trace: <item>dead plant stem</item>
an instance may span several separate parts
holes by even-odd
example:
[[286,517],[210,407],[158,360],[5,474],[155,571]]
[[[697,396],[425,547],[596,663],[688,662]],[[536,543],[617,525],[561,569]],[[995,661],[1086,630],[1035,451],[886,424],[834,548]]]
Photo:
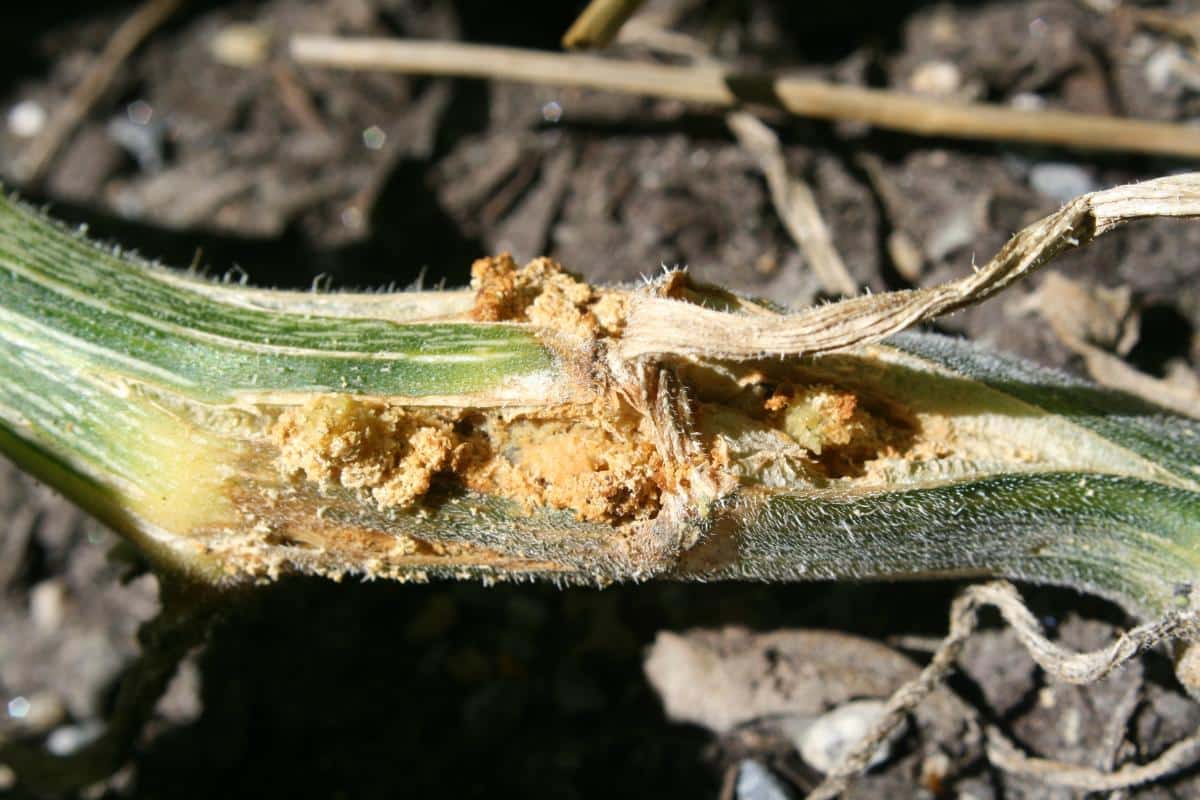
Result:
[[622,26],[637,10],[645,0],[592,0],[563,36],[562,44],[567,49],[596,49],[606,47],[615,39]]
[[727,115],[726,122],[741,144],[757,161],[766,179],[773,204],[792,239],[797,243],[825,292],[835,295],[854,296],[858,291],[858,286],[837,251],[830,232],[822,216],[813,192],[807,183],[789,170],[778,136],[763,122],[748,112],[737,111]]
[[373,70],[505,80],[566,87],[578,87],[704,103],[726,108],[754,102],[775,105],[795,115],[832,120],[852,120],[914,135],[1036,143],[1091,150],[1135,152],[1190,158],[1200,157],[1200,129],[1179,124],[1059,111],[1029,111],[981,103],[953,103],[886,90],[857,87],[767,73],[742,74],[714,65],[677,66],[463,43],[301,35],[291,39],[291,53],[299,64],[357,70]]
[[1184,217],[1200,215],[1200,173],[1188,173],[1100,191],[1076,198],[1061,209],[1016,233],[994,258],[965,277],[927,288],[861,296],[776,317],[737,315],[660,298],[640,297],[631,309],[619,348],[620,357],[630,359],[646,355],[667,353],[738,359],[772,355],[813,355],[876,342],[912,326],[976,304],[1039,269],[1064,250],[1074,249],[1129,221],[1153,216]]

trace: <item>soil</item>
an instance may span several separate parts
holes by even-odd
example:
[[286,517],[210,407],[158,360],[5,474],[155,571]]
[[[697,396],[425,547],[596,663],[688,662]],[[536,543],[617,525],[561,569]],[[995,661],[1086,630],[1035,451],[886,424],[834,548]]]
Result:
[[[8,16],[0,32],[7,68],[0,79],[0,173],[11,186],[92,232],[179,267],[200,261],[215,275],[271,286],[466,285],[474,258],[510,251],[519,263],[546,254],[595,284],[631,281],[685,264],[695,278],[798,307],[822,299],[820,288],[779,220],[756,164],[713,109],[577,90],[297,68],[284,58],[281,42],[292,32],[417,36],[553,48],[582,3],[385,0],[196,2],[148,39],[58,155],[41,187],[13,184],[13,161],[26,144],[14,107],[55,109],[133,4],[59,2]],[[85,792],[89,797],[390,796],[407,791],[462,796],[717,796],[729,766],[750,755],[776,769],[797,796],[817,778],[792,751],[669,721],[642,670],[642,657],[659,632],[736,625],[759,631],[822,627],[889,642],[942,635],[956,584],[648,585],[596,589],[442,583],[422,586],[286,580],[229,611],[208,645],[181,669],[123,771]],[[783,0],[655,2],[650,10],[680,9],[675,25],[746,68],[786,68],[841,81],[1022,105],[1185,121],[1200,117],[1200,59],[1192,41],[1144,24],[1134,3],[1070,0],[843,2],[815,13]],[[1082,191],[1182,170],[1191,165],[1155,158],[928,139],[768,115],[794,171],[809,180],[838,250],[857,282],[875,291],[941,282],[990,257],[1013,231]],[[157,587],[110,533],[6,465],[0,476],[0,700],[0,733],[52,731],[64,742],[93,734],[113,704],[115,684],[137,651],[135,628],[157,608]],[[1027,750],[1048,757],[1103,767],[1145,761],[1200,725],[1200,709],[1175,682],[1167,658],[1155,653],[1092,688],[1048,681],[998,625],[974,640],[952,687]],[[1200,352],[1200,224],[1151,221],[1058,260],[1052,269],[1091,285],[1128,288],[1138,336],[1125,359],[1155,377],[1193,375]],[[1070,797],[992,769],[976,752],[952,750],[934,767],[912,733],[849,796]],[[939,327],[1081,375],[1086,366],[1025,303],[1040,278]],[[1074,647],[1097,647],[1130,622],[1117,608],[1066,590],[1021,587],[1044,624]],[[245,68],[217,62],[212,43],[236,24],[249,24],[273,43],[265,60]],[[1193,769],[1136,797],[1200,797],[1200,773]],[[1196,10],[1183,1],[1154,5],[1170,14]]]

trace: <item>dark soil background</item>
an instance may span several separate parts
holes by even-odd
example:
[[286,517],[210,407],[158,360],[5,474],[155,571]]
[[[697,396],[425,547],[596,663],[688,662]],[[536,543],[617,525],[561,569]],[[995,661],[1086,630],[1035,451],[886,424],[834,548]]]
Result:
[[[519,260],[547,253],[594,282],[630,281],[672,265],[687,265],[695,277],[799,307],[820,299],[819,287],[773,210],[762,176],[713,109],[575,90],[297,68],[277,44],[293,32],[398,35],[552,48],[584,3],[375,0],[195,2],[149,39],[57,157],[42,187],[13,184],[12,161],[27,143],[17,109],[55,109],[133,4],[43,1],[2,12],[0,176],[57,215],[170,264],[206,263],[212,274],[277,287],[463,284],[474,257],[510,249]],[[943,635],[955,584],[651,585],[596,589],[459,584],[393,585],[287,580],[231,610],[206,648],[188,659],[124,770],[86,797],[498,795],[574,797],[717,797],[728,766],[747,754],[747,745],[668,721],[641,670],[642,656],[658,631],[737,624],[755,629],[830,628],[876,638]],[[1073,0],[954,3],[695,0],[649,3],[651,11],[678,10],[676,26],[743,67],[787,69],[840,81],[1012,104],[1200,122],[1200,59],[1190,42],[1139,24],[1131,3]],[[838,249],[857,280],[875,291],[941,282],[990,257],[1012,232],[1080,192],[1193,167],[1161,159],[908,137],[862,127],[767,117],[784,141],[790,165],[812,185]],[[0,733],[45,736],[66,752],[97,731],[136,648],[134,632],[158,607],[154,577],[134,577],[113,536],[7,465],[0,467],[0,702]],[[980,638],[953,686],[1033,753],[1095,766],[1145,761],[1200,724],[1200,714],[1157,653],[1095,688],[1070,687],[1044,679],[1009,636],[996,630]],[[1162,222],[1138,225],[1055,263],[1068,277],[1130,290],[1140,335],[1127,359],[1153,376],[1191,375],[1200,351],[1200,225]],[[996,771],[977,755],[951,764],[946,781],[931,781],[923,750],[910,742],[853,788],[850,796],[1072,797]],[[1046,364],[1083,373],[1083,365],[1039,317],[1020,310],[1035,281],[941,326]],[[1130,621],[1115,607],[1068,591],[1022,586],[1038,616],[1077,646],[1097,646]],[[276,43],[263,62],[242,69],[215,60],[213,42],[242,23]],[[801,795],[819,777],[792,753],[752,749]],[[1137,797],[1200,797],[1195,769]],[[1199,9],[1175,2],[1144,6],[1184,15]],[[0,766],[0,786],[20,797],[11,772]],[[1118,695],[1138,701],[1114,723]],[[1099,733],[1116,725],[1116,744]]]

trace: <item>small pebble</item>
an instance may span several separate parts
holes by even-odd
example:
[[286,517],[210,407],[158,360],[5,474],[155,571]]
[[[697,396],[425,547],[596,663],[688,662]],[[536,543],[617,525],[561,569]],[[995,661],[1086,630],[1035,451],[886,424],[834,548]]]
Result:
[[45,633],[53,632],[61,628],[65,615],[65,604],[66,594],[64,585],[60,579],[49,579],[40,582],[33,587],[29,594],[30,612],[32,620],[39,631]]
[[362,135],[362,140],[365,147],[371,150],[377,151],[382,149],[386,143],[387,139],[387,135],[385,131],[377,125],[373,125],[363,130]]
[[746,759],[739,763],[736,785],[736,797],[740,800],[791,800],[792,795],[786,785],[769,770],[759,762],[751,759]]
[[1065,203],[1081,195],[1099,189],[1098,184],[1086,170],[1074,164],[1063,162],[1044,162],[1035,165],[1030,169],[1029,178],[1030,186],[1041,195],[1061,203]]
[[7,716],[19,725],[21,730],[26,734],[43,732],[52,728],[66,717],[66,708],[61,698],[52,691],[41,691],[27,696],[19,695],[11,698],[6,705]]
[[15,719],[24,719],[28,714],[31,708],[31,704],[28,699],[23,696],[17,696],[8,701],[7,706],[7,711],[10,718]]
[[166,133],[165,124],[160,120],[154,120],[152,112],[148,115],[134,109],[132,103],[127,116],[118,116],[111,119],[106,128],[109,138],[133,157],[143,171],[154,172],[161,169],[165,162],[165,144]]
[[46,749],[53,755],[61,757],[71,755],[99,738],[104,730],[104,724],[98,720],[89,720],[78,724],[60,726],[51,731],[45,742]]
[[908,81],[910,89],[917,93],[937,97],[948,97],[953,95],[962,87],[962,75],[957,66],[951,62],[934,60],[921,63],[915,68]]
[[210,44],[210,53],[215,60],[225,65],[244,68],[256,66],[265,62],[270,53],[271,43],[270,33],[265,28],[251,24],[232,24],[225,27],[214,36]]
[[10,132],[15,136],[21,138],[31,138],[39,134],[44,127],[47,119],[47,114],[44,108],[34,100],[25,100],[14,105],[9,111],[7,118],[7,125]]
[[1181,49],[1173,45],[1167,45],[1157,50],[1149,56],[1144,65],[1144,76],[1151,90],[1157,93],[1163,93],[1170,89],[1179,72],[1179,63],[1182,58]]
[[[886,704],[879,700],[859,700],[847,703],[819,717],[809,726],[796,744],[802,758],[817,770],[827,774],[841,761],[845,754],[865,736],[883,715]],[[902,736],[906,726],[902,724],[889,739],[880,744],[868,765],[869,769],[883,763],[890,757],[892,744]]]
[[147,125],[153,120],[155,113],[153,106],[144,99],[136,99],[128,104],[126,108],[126,116],[131,123],[143,126]]
[[67,711],[62,699],[54,691],[44,690],[30,695],[26,701],[25,712],[21,718],[25,732],[39,732],[48,730],[59,724],[66,716]]
[[344,208],[341,213],[340,220],[343,226],[352,230],[358,230],[363,228],[366,222],[365,216],[359,207],[352,205]]
[[1008,103],[1017,110],[1036,111],[1043,110],[1046,106],[1046,101],[1042,96],[1032,92],[1023,92],[1015,94]]

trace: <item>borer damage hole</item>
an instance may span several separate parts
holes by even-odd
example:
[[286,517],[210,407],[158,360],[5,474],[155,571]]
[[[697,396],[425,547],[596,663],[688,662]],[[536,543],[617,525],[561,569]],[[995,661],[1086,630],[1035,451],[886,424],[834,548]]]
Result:
[[[674,430],[665,432],[660,398],[648,401],[649,387],[611,388],[593,402],[524,410],[403,407],[368,399],[328,394],[282,412],[271,432],[282,471],[314,482],[358,490],[382,509],[408,508],[423,502],[434,483],[511,499],[530,511],[542,507],[572,510],[581,520],[617,525],[656,517],[668,494],[722,494],[740,485],[789,490],[863,474],[871,460],[903,453],[912,443],[914,428],[861,393],[790,365],[760,366],[665,359],[658,371],[671,375]],[[547,258],[536,259],[521,268],[506,254],[476,261],[472,269],[475,303],[470,315],[477,321],[526,323],[555,333],[594,341],[619,336],[627,310],[628,293],[593,288]],[[666,292],[687,289],[685,277],[678,273],[658,287]],[[596,374],[605,374],[606,365],[597,363]]]
[[[408,408],[342,395],[326,395],[282,412],[271,431],[281,470],[312,482],[357,490],[383,510],[420,505],[435,484],[512,499],[529,511],[544,507],[571,510],[582,520],[615,525],[656,517],[668,492],[686,488],[686,470],[664,461],[644,417],[614,397],[586,404],[519,412],[501,410]],[[730,476],[733,483],[795,489],[833,479],[860,477],[873,459],[905,453],[913,440],[915,428],[879,404],[867,402],[860,393],[825,383],[804,385],[779,381],[746,387],[733,397],[704,386],[695,395],[700,451],[711,455],[713,468]]]
[[272,429],[272,436],[280,450],[279,464],[287,472],[303,472],[309,480],[366,491],[382,507],[403,507],[411,504],[427,492],[434,475],[450,466],[456,443],[451,421],[431,415],[419,418],[396,407],[363,401],[345,395],[328,395],[315,398],[303,406],[285,411]]
[[615,524],[654,516],[660,508],[665,479],[661,458],[642,432],[638,416],[615,401],[528,414],[447,409],[410,409],[341,395],[325,395],[283,412],[270,433],[279,451],[278,464],[285,473],[302,475],[309,481],[360,490],[382,508],[404,508],[420,503],[436,481],[514,500],[529,510],[539,507],[571,509],[583,520]]
[[913,414],[861,387],[848,385],[834,376],[809,367],[771,362],[736,364],[673,363],[697,404],[696,416],[703,436],[712,438],[718,448],[726,451],[725,467],[734,473],[741,484],[793,490],[824,485],[831,480],[865,476],[876,461],[908,456],[921,428]]
[[861,393],[824,383],[799,386],[785,382],[776,385],[763,404],[767,419],[808,451],[827,478],[856,477],[862,475],[869,461],[885,456],[899,456],[908,450],[915,438],[917,428],[915,422],[905,418],[895,410],[878,403],[871,403]]
[[568,272],[558,263],[548,258],[536,258],[523,267],[518,266],[510,254],[504,253],[498,256],[477,259],[472,266],[472,287],[475,291],[475,301],[471,313],[473,319],[483,322],[527,322],[539,327],[586,338],[615,336],[623,328],[628,302],[625,294],[596,288]]

